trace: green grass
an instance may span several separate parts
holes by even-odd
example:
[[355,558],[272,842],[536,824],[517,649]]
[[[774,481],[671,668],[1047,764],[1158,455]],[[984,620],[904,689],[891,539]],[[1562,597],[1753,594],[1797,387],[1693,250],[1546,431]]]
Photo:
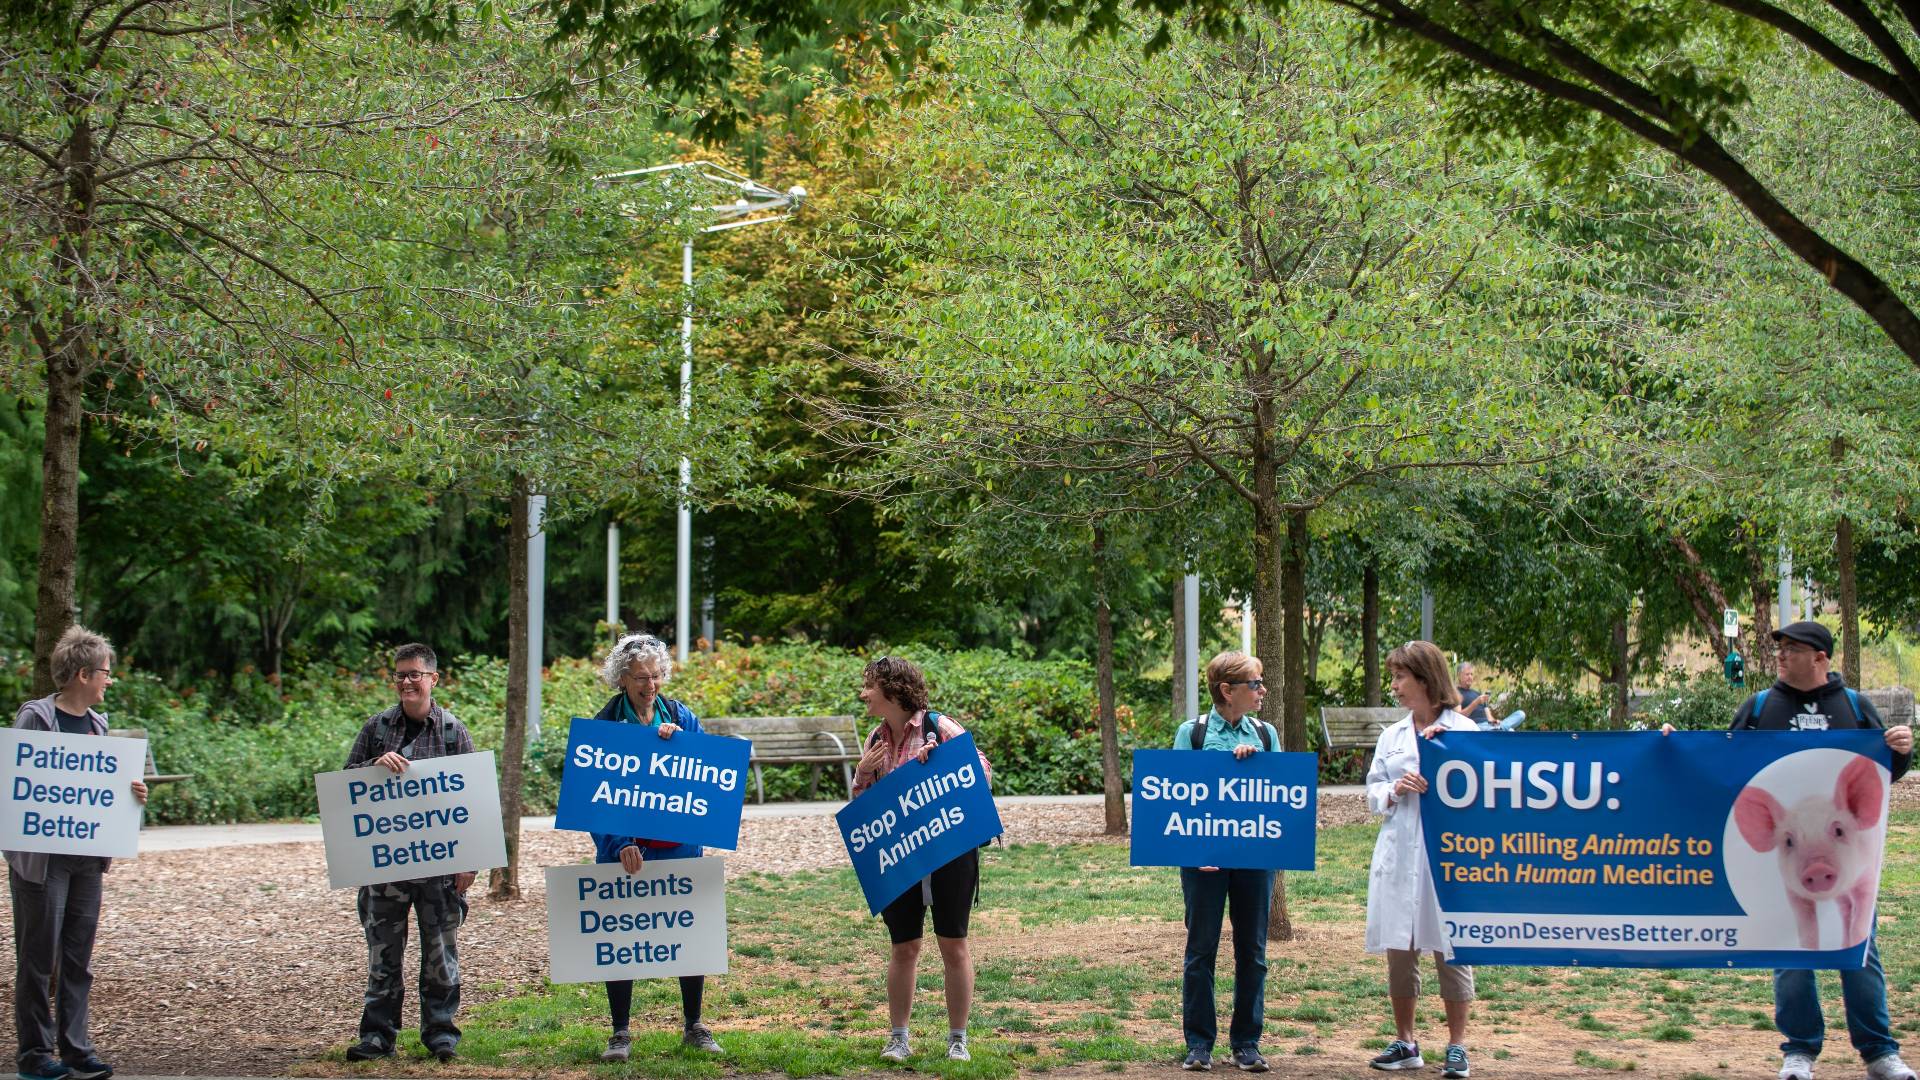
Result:
[[[679,1048],[677,986],[672,979],[641,982],[635,986],[633,1059],[622,1067],[597,1062],[607,1033],[607,1006],[601,986],[547,985],[466,1012],[463,1062],[524,1072],[558,1069],[604,1076],[673,1080],[774,1073],[807,1078],[882,1070],[885,932],[866,912],[850,869],[788,875],[743,874],[729,884],[731,972],[709,981],[706,1018],[728,1051],[716,1059]],[[1180,1055],[1178,961],[1148,965],[1075,940],[1159,940],[1172,953],[1183,935],[1178,877],[1172,870],[1130,867],[1124,845],[1014,846],[985,851],[981,901],[974,918],[975,940],[991,942],[1014,926],[1043,948],[987,949],[978,961],[970,1064],[944,1061],[938,956],[931,940],[922,952],[911,1070],[954,1080],[994,1080],[1086,1062],[1120,1070],[1135,1062],[1175,1062]],[[1478,969],[1474,1034],[1546,1031],[1622,1049],[1662,1042],[1724,1043],[1723,1035],[1771,1028],[1771,981],[1765,971],[1491,967]],[[1295,922],[1314,931],[1308,945],[1270,949],[1266,1031],[1270,1053],[1362,1061],[1390,1036],[1382,960],[1357,948],[1374,828],[1350,825],[1321,831],[1318,872],[1287,877]],[[1920,923],[1920,811],[1899,811],[1893,817],[1881,898],[1881,948],[1896,1019],[1920,1009]],[[1589,1068],[1633,1072],[1633,1059],[1580,1048],[1573,1063]],[[1222,1036],[1231,1005],[1231,961],[1223,950],[1218,989]],[[1438,1000],[1421,1003],[1421,1030],[1437,1034]],[[1822,989],[1838,1031],[1838,987],[1825,975]],[[1328,945],[1327,927],[1343,925],[1355,945]],[[417,1039],[402,1044],[419,1058]]]

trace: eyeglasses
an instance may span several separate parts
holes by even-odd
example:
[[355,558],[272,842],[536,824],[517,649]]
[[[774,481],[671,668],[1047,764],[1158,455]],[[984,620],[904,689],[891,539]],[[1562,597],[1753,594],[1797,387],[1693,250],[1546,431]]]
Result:
[[647,671],[639,673],[630,672],[626,675],[628,680],[636,682],[646,682],[659,683],[664,681],[667,676],[657,671]]
[[402,671],[394,673],[393,680],[396,684],[408,684],[423,681],[437,674],[435,671]]
[[1249,680],[1230,682],[1229,685],[1246,686],[1254,690],[1260,690],[1265,688],[1264,679],[1259,678]]
[[97,674],[112,677],[112,670],[108,668],[91,668],[85,670],[82,674],[90,675]]
[[1776,648],[1779,655],[1789,655],[1803,652],[1810,653],[1816,651],[1813,647],[1797,642],[1781,642]]

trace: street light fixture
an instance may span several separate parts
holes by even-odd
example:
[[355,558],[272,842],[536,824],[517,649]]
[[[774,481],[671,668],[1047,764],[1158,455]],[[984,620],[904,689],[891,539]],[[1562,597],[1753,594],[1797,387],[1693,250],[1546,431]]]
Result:
[[[694,236],[786,220],[799,210],[808,193],[798,184],[782,192],[725,167],[704,161],[667,164],[597,176],[596,183],[659,182],[686,186],[695,193],[696,204],[687,209],[695,218],[714,219],[683,241],[682,278],[686,293],[681,332],[682,358],[679,405],[684,419],[690,414],[692,373],[693,285]],[[687,496],[691,481],[690,462],[684,455],[679,462],[680,496],[677,515],[676,606],[676,655],[680,662],[687,660],[690,631],[691,517]],[[610,621],[614,621],[617,598],[617,533],[610,530],[609,578],[608,587]],[[715,201],[701,206],[698,193],[701,188],[713,193]]]

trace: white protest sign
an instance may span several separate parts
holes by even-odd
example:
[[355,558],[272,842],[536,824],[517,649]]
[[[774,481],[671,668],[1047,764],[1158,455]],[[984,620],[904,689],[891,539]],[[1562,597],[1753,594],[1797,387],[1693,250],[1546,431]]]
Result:
[[143,777],[146,740],[8,728],[0,733],[0,850],[128,858],[136,856],[142,808],[132,791],[132,782]]
[[724,974],[728,971],[724,858],[717,857],[647,861],[638,874],[627,874],[619,863],[554,867],[546,869],[547,901],[552,983],[564,983]]
[[486,752],[416,760],[397,776],[380,765],[315,775],[331,888],[342,888],[489,869],[507,864],[493,752]]

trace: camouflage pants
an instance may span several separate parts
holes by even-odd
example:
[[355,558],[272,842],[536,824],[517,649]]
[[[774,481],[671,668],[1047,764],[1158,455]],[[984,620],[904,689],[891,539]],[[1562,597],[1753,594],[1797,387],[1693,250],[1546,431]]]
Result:
[[419,975],[421,1006],[420,1040],[430,1050],[455,1047],[461,1034],[454,1022],[461,994],[456,934],[467,913],[467,900],[454,891],[450,876],[361,887],[358,896],[358,913],[368,942],[368,980],[359,1032],[362,1040],[394,1047],[405,993],[403,965],[410,908],[420,925],[421,955]]

